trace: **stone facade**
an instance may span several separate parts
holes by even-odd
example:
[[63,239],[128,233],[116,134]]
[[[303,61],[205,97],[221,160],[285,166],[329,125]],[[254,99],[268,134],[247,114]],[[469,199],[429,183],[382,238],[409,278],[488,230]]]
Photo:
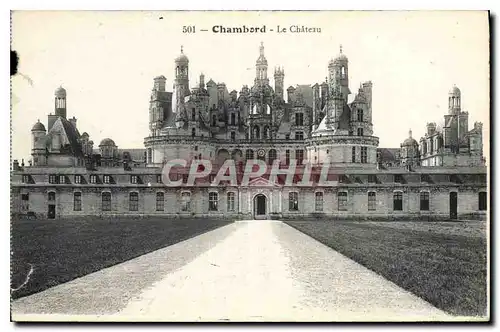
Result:
[[[103,139],[96,150],[87,132],[80,135],[74,118],[67,120],[66,91],[61,87],[55,92],[55,114],[48,115],[48,130],[39,120],[32,128],[33,149],[29,167],[14,161],[12,179],[12,210],[14,214],[54,218],[94,216],[160,215],[174,217],[211,216],[243,218],[301,218],[310,216],[363,219],[370,218],[484,218],[488,199],[486,170],[482,149],[482,124],[476,123],[473,130],[468,131],[468,114],[460,109],[460,91],[455,86],[449,94],[450,110],[441,129],[431,123],[419,144],[410,133],[398,149],[379,148],[372,121],[372,82],[362,82],[352,101],[348,102],[350,94],[347,57],[342,52],[327,64],[328,80],[320,84],[291,86],[284,91],[285,72],[283,68],[274,69],[274,88],[269,83],[267,61],[262,44],[255,66],[256,74],[252,88],[244,85],[239,93],[235,90],[229,91],[224,83],[217,83],[210,79],[205,85],[205,76],[201,74],[197,85],[190,89],[189,74],[189,60],[182,50],[174,62],[176,75],[172,92],[166,91],[166,77],[155,77],[149,105],[149,136],[145,138],[145,149],[120,149],[111,138]],[[173,159],[192,161],[208,159],[218,165],[233,159],[240,166],[250,160],[259,159],[270,165],[277,161],[285,168],[295,161],[300,169],[328,164],[332,182],[328,186],[287,184],[283,182],[269,183],[269,173],[253,178],[248,185],[205,185],[169,187],[162,182],[162,171],[165,163]],[[170,174],[186,182],[185,174]]]

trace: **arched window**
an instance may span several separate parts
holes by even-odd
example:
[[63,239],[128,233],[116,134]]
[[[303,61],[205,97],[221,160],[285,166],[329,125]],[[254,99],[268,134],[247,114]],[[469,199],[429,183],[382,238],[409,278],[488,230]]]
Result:
[[192,134],[191,132],[193,138],[194,137],[196,136],[196,129],[194,128],[192,128]]
[[253,131],[254,137],[254,138],[259,139],[260,139],[260,130],[259,126],[255,125],[254,128],[254,133]]
[[235,141],[236,137],[236,135],[234,131],[232,131],[231,134],[231,141]]
[[210,192],[209,195],[209,211],[218,211],[218,193],[216,192]]
[[156,195],[156,211],[164,211],[164,193],[162,192],[158,192]]
[[298,201],[298,193],[296,192],[290,192],[289,195],[289,211],[297,211],[299,210]]
[[215,114],[212,116],[212,126],[216,126],[217,122],[217,118]]
[[227,211],[229,212],[233,212],[235,209],[235,193],[233,192],[228,192],[227,195]]
[[107,192],[103,192],[102,195],[102,211],[111,211],[111,193]]
[[363,115],[363,111],[362,109],[358,109],[357,112],[357,120],[358,122],[362,122],[364,121],[363,117],[364,113]]
[[138,200],[139,196],[137,192],[133,192],[129,194],[129,211],[138,211]]
[[251,149],[247,150],[246,151],[246,159],[249,160],[254,159],[254,154],[253,150],[249,150]]
[[231,119],[230,123],[231,125],[235,125],[235,114],[233,113],[231,113]]
[[80,192],[74,192],[74,211],[81,211],[82,207],[82,193]]
[[191,203],[190,205],[191,199],[191,193],[189,192],[183,192],[181,195],[181,211],[185,212],[190,211]]
[[277,153],[275,149],[270,149],[268,155],[268,160],[269,164],[273,164],[274,160],[278,159],[277,158]]
[[318,212],[322,212],[323,210],[323,199],[324,197],[323,192],[316,192],[315,195],[315,211]]
[[192,121],[195,121],[196,112],[195,108],[192,108]]
[[421,192],[420,193],[420,210],[423,211],[429,211],[429,192],[427,191],[423,191]]
[[341,77],[344,78],[346,77],[345,67],[343,65],[341,68]]
[[402,211],[403,209],[403,193],[400,191],[395,191],[393,195],[393,210],[396,211]]

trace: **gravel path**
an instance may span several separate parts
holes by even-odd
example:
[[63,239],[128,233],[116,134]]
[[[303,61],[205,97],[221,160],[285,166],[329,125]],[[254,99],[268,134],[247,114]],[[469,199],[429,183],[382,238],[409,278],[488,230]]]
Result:
[[[73,313],[81,316],[69,316],[70,312],[55,311],[60,315],[20,315],[19,319],[26,319],[132,321],[356,321],[379,320],[405,321],[447,319],[451,318],[421,299],[405,291],[378,275],[285,224],[267,221],[257,221],[230,225],[175,245],[178,253],[190,250],[187,245],[192,241],[215,243],[212,238],[219,234],[217,245],[205,247],[205,251],[179,269],[166,269],[160,278],[158,269],[154,282],[133,297],[126,298],[128,303],[112,315],[95,312],[82,316],[84,306],[93,307],[92,301],[75,306],[73,302]],[[137,264],[133,260],[119,265],[141,266],[135,277],[139,278],[142,270],[147,269],[149,265],[161,264],[167,257],[157,252],[167,251],[170,247],[138,258],[143,263]],[[63,292],[50,293],[50,289],[40,298],[48,305],[53,307],[63,296]],[[28,301],[24,299],[14,302],[17,313],[26,312],[29,307],[31,314],[41,313],[31,311],[34,301]],[[225,230],[230,236],[220,237]],[[107,295],[117,297],[113,290]]]

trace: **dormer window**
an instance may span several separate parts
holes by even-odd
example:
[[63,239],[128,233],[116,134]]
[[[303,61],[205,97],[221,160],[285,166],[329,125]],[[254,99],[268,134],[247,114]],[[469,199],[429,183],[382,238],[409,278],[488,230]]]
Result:
[[109,184],[110,182],[110,176],[108,175],[104,175],[103,177],[103,181],[105,184]]
[[90,175],[90,183],[92,184],[96,184],[97,182],[97,175]]
[[66,183],[66,179],[64,175],[60,175],[59,178],[59,184],[64,184]]
[[80,175],[75,175],[74,182],[75,180],[75,184],[81,184],[82,180],[82,176]]

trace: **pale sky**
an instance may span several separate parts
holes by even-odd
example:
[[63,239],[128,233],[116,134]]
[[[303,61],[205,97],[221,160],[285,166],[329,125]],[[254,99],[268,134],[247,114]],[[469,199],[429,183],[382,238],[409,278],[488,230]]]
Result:
[[[12,158],[29,160],[31,150],[31,128],[38,118],[47,126],[47,115],[54,111],[54,90],[61,85],[67,90],[68,118],[76,116],[80,133],[88,132],[96,147],[103,138],[111,137],[120,148],[143,148],[143,138],[148,136],[149,100],[154,76],[163,75],[167,77],[167,89],[171,91],[174,74],[174,62],[182,44],[190,62],[190,86],[197,84],[200,72],[204,72],[206,81],[225,82],[229,90],[240,90],[243,84],[252,85],[261,40],[264,44],[272,86],[274,66],[283,66],[285,70],[285,88],[291,85],[321,83],[327,75],[327,62],[338,54],[340,43],[349,61],[349,76],[351,91],[356,93],[360,82],[371,80],[373,84],[373,113],[374,135],[380,138],[380,147],[397,147],[407,137],[410,127],[416,140],[424,135],[426,122],[435,122],[439,125],[447,111],[448,91],[455,83],[462,91],[462,109],[469,112],[469,130],[475,121],[483,122],[485,155],[488,149],[489,121],[489,41],[487,12],[227,12],[62,12],[14,12],[12,16],[12,47],[20,56],[19,74],[12,79]],[[215,34],[210,31],[213,25],[236,26],[258,26],[267,25],[267,34]],[[277,25],[288,28],[297,25],[321,28],[321,33],[297,34],[276,32]],[[196,25],[196,34],[182,34],[183,25]]]

